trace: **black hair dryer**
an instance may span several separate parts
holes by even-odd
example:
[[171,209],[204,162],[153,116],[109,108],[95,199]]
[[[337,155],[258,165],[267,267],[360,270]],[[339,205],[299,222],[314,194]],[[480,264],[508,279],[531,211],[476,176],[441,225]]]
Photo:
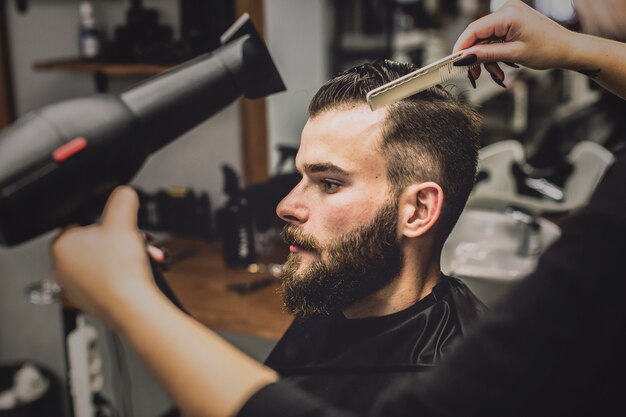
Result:
[[100,213],[109,194],[118,185],[128,183],[139,170],[148,156],[233,102],[242,95],[254,99],[285,90],[285,86],[263,41],[255,29],[248,15],[244,14],[221,37],[222,46],[210,53],[202,55],[137,85],[119,95],[99,94],[57,103],[25,115],[0,133],[0,245],[14,246],[51,230],[74,223],[93,222]]

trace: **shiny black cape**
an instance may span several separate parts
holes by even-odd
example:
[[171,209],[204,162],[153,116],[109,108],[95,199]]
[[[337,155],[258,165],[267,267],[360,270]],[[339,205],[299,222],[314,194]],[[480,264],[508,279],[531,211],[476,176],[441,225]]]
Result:
[[358,319],[346,319],[340,312],[332,316],[295,319],[266,360],[266,364],[275,370],[285,379],[339,407],[361,412],[368,410],[377,394],[401,374],[427,371],[450,350],[455,341],[464,335],[467,329],[486,308],[460,280],[442,275],[441,281],[428,296],[407,309],[387,316]]

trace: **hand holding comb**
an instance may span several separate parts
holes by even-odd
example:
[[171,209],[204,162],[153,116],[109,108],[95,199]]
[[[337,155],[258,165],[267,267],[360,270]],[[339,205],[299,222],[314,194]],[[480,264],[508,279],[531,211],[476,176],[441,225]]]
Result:
[[454,66],[453,63],[462,56],[463,50],[459,52],[449,55],[428,65],[372,90],[366,96],[367,101],[373,111],[388,104],[398,101],[429,88],[460,76],[466,76],[468,69],[478,65],[469,66]]
[[[459,51],[441,59],[372,90],[366,96],[367,101],[372,111],[420,92],[426,89],[461,76],[467,76],[468,70],[481,65],[475,62],[475,55],[470,55],[462,58],[464,51]],[[481,43],[502,42],[502,39],[490,39]],[[461,60],[467,60],[472,56],[474,57],[474,63],[469,62],[461,63]],[[517,67],[515,64],[507,63],[509,65]]]

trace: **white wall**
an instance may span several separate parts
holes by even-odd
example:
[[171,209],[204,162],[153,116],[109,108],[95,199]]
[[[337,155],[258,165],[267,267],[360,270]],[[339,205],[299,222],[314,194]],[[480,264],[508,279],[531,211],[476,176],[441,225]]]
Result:
[[328,0],[265,0],[265,36],[271,53],[287,87],[288,91],[268,97],[268,128],[270,152],[270,167],[274,167],[277,162],[277,145],[282,144],[298,146],[300,141],[300,135],[307,118],[307,109],[309,101],[324,81],[330,77],[329,70],[328,33],[331,26],[328,17]]

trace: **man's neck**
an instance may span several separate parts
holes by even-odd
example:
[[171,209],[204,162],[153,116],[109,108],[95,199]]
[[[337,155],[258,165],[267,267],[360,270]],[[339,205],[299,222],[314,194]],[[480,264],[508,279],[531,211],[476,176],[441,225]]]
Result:
[[343,310],[345,317],[350,319],[385,316],[401,311],[411,306],[431,293],[433,288],[439,283],[441,276],[440,266],[439,262],[433,262],[426,268],[420,268],[415,264],[405,264],[399,276],[386,286],[374,293],[358,301],[349,307]]

